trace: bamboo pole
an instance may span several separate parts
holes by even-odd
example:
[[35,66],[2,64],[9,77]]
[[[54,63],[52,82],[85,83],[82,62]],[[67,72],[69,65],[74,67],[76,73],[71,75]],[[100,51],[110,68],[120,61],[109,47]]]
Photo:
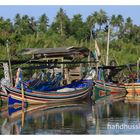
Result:
[[22,129],[24,126],[24,120],[25,118],[24,107],[22,107]]
[[24,108],[24,91],[23,82],[21,85],[22,97],[22,104]]
[[[64,64],[61,64],[61,73],[64,80]],[[64,62],[64,58],[62,56],[61,61],[62,62]],[[61,85],[63,85],[63,79],[61,82]]]
[[99,62],[97,62],[96,65],[96,72],[97,70],[96,80],[98,80],[98,75],[99,67],[98,69],[99,65]]
[[139,69],[140,61],[140,57],[137,61],[137,82],[139,80],[140,68]]
[[108,66],[109,53],[109,46],[110,40],[109,42],[110,36],[110,28],[108,27],[109,28],[108,31],[107,44],[107,48],[106,61],[106,66]]
[[24,87],[22,82],[21,86],[22,96],[22,129],[24,126]]

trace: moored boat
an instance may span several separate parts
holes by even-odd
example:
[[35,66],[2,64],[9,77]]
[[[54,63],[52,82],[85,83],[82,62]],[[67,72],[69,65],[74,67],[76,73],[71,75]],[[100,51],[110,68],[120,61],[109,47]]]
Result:
[[136,101],[134,102],[139,101],[140,101],[140,83],[124,83],[126,89],[128,93],[126,97],[126,101]]
[[116,100],[120,100],[125,99],[125,97],[127,93],[127,92],[124,85],[122,84],[107,83],[103,81],[99,80],[101,81],[97,81],[96,80],[95,85],[93,93],[94,92],[93,96],[95,97],[93,97],[95,101],[96,101],[100,99],[107,99],[115,101]]
[[[133,73],[131,69],[131,75],[129,75],[129,77],[130,81],[124,82],[125,87],[128,93],[126,97],[126,100],[124,101],[129,102],[139,102],[140,100],[140,57],[137,61],[137,73]],[[129,69],[130,71],[130,68]]]
[[22,94],[22,90],[15,87],[8,86],[4,85],[6,91],[7,91],[9,98],[8,100],[9,104],[9,105],[13,105],[15,102],[17,105],[22,103],[23,99],[25,104],[36,104],[51,103],[62,102],[73,101],[82,100],[91,96],[92,85],[91,81],[83,80],[79,80],[81,81],[74,82],[68,85],[56,88],[50,91],[36,91],[28,89],[25,89],[24,92],[24,100]]
[[[19,54],[26,55],[32,55],[31,59],[26,61],[29,65],[28,67],[22,67],[22,69],[27,70],[31,69],[30,77],[25,76],[24,83],[22,80],[18,80],[23,78],[20,77],[20,72],[16,73],[16,77],[12,77],[11,69],[7,66],[11,65],[6,62],[5,61],[6,65],[5,66],[3,62],[4,71],[4,74],[6,81],[4,85],[5,93],[10,97],[20,102],[23,100],[22,91],[24,91],[24,102],[26,102],[30,104],[35,104],[53,102],[59,102],[68,101],[79,100],[85,98],[90,94],[92,86],[90,86],[88,82],[82,81],[82,83],[80,79],[83,79],[85,75],[84,76],[85,73],[81,71],[82,67],[82,63],[88,63],[81,61],[81,60],[89,55],[89,51],[87,48],[83,47],[75,47],[71,46],[73,47],[57,48],[49,48],[45,49],[39,48],[30,48],[23,50],[21,54],[20,52]],[[51,78],[48,82],[42,83],[42,82],[38,84],[38,82],[36,83],[31,81],[28,86],[26,86],[25,81],[30,79],[33,71],[36,69],[40,69],[45,71],[47,73],[48,69],[52,69],[54,75],[55,69],[56,68],[62,74],[59,80],[55,81],[55,85]],[[66,67],[66,64],[75,64],[79,65],[78,74],[76,71],[76,77],[75,75],[70,73],[71,67]],[[22,64],[23,62],[16,61],[15,63],[14,61],[10,63],[12,64]],[[35,64],[34,66],[30,66],[30,63],[31,64]],[[73,81],[78,81],[80,82],[73,83]],[[44,78],[44,80],[48,80],[48,78]],[[69,74],[71,77],[71,79],[69,79]],[[72,66],[73,69],[76,66]],[[74,85],[73,84],[76,84],[76,86]],[[61,85],[62,87],[59,86]],[[62,86],[65,85],[67,86]]]

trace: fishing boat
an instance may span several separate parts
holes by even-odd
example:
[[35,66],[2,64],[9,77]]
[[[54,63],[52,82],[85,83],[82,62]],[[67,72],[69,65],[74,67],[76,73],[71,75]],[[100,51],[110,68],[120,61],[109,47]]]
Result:
[[24,89],[24,99],[23,96],[23,90],[15,87],[3,85],[4,86],[6,91],[7,91],[8,97],[8,104],[11,105],[15,104],[17,105],[22,103],[23,102],[26,104],[35,104],[52,103],[60,102],[73,101],[82,100],[91,96],[92,84],[91,82],[84,80],[79,80],[81,81],[74,82],[65,86],[59,87],[50,91],[36,91],[28,89]]
[[[97,43],[95,39],[95,48],[94,57],[96,64],[97,77],[96,77],[94,81],[93,93],[92,100],[96,102],[101,99],[110,100],[117,100],[124,99],[127,93],[125,88],[124,85],[120,84],[116,84],[112,81],[110,81],[110,78],[118,73],[118,71],[123,70],[118,67],[120,69],[115,69],[118,68],[114,65],[116,64],[115,60],[112,60],[110,63],[110,65],[108,65],[108,60],[109,44],[109,35],[110,29],[108,30],[108,34],[107,51],[106,66],[99,65],[100,63],[101,54],[99,48],[98,44]],[[108,75],[107,79],[106,77],[105,79],[105,75]],[[106,70],[107,69],[109,70]]]
[[140,101],[140,83],[124,83],[126,89],[128,93],[126,97],[126,101],[136,101],[134,102],[139,101]]
[[[32,104],[49,103],[59,102],[70,101],[81,100],[90,96],[91,94],[91,90],[92,88],[90,80],[81,80],[84,76],[81,71],[81,67],[80,66],[85,62],[79,61],[80,59],[88,56],[89,52],[90,51],[86,48],[82,47],[70,47],[66,48],[49,48],[45,49],[39,48],[32,48],[21,50],[23,51],[19,54],[26,55],[32,55],[32,57],[30,61],[28,59],[27,63],[30,64],[37,64],[37,66],[29,66],[28,68],[22,67],[22,69],[34,70],[37,69],[50,69],[54,70],[54,68],[58,68],[60,71],[62,75],[61,86],[57,84],[58,85],[54,87],[54,83],[53,85],[51,80],[48,89],[48,84],[42,84],[42,83],[37,86],[36,85],[32,88],[30,83],[29,82],[30,86],[25,87],[25,82],[18,83],[16,86],[12,86],[12,81],[9,77],[13,77],[12,76],[8,76],[8,78],[4,79],[9,79],[9,82],[2,82],[6,84],[3,84],[3,85],[6,92],[9,97],[8,101],[10,104],[11,98],[20,102],[17,103],[21,103],[21,101],[24,101],[24,103]],[[79,70],[78,77],[75,77],[71,79],[73,80],[69,80],[69,73],[65,72],[66,64],[75,64],[80,65]],[[3,71],[7,71],[5,75],[5,77],[6,77],[8,72],[10,74],[7,66]],[[14,62],[11,61],[12,64],[18,64],[21,62]],[[78,82],[73,82],[76,81]],[[20,86],[17,85],[19,84]],[[24,96],[23,94],[24,91]]]
[[[105,75],[104,77],[105,73],[104,71],[102,68],[98,69],[98,76],[96,81],[95,79],[95,86],[93,88],[93,93],[94,91],[93,98],[95,101],[95,102],[101,99],[111,100],[113,101],[120,100],[124,100],[127,93],[126,89],[125,88],[124,84],[112,82],[113,81],[109,82],[106,82],[105,79]],[[113,78],[109,77],[111,78],[107,78],[108,80],[111,79],[110,80]],[[115,70],[114,68],[113,70]]]
[[121,100],[125,99],[125,97],[127,93],[127,92],[124,85],[122,84],[120,84],[108,83],[100,80],[99,82],[98,79],[95,83],[94,90],[93,88],[94,92],[93,90],[94,94],[93,93],[94,97],[93,97],[95,101],[102,99],[113,100],[111,101]]
[[133,74],[131,69],[131,77],[130,74],[128,78],[130,80],[128,82],[124,82],[124,85],[128,93],[126,97],[126,100],[124,101],[129,102],[139,102],[140,100],[140,57],[137,61],[137,66],[136,64],[137,68],[137,73],[135,74],[136,73]]
[[[26,88],[30,88],[32,90],[44,91],[46,88],[46,90],[50,90],[59,86],[62,79],[61,73],[57,74],[56,74],[53,79],[51,79],[48,81],[43,81],[39,79],[36,79],[38,78],[28,80],[23,83],[25,89]],[[0,100],[3,104],[3,102],[7,102],[7,98],[8,96],[7,92],[3,86],[2,84],[0,87]],[[13,87],[20,88],[21,88],[20,85],[21,87],[19,80],[20,73],[20,69],[18,69],[16,75],[15,86]],[[8,81],[7,82],[8,84]],[[10,83],[9,84],[10,86]]]

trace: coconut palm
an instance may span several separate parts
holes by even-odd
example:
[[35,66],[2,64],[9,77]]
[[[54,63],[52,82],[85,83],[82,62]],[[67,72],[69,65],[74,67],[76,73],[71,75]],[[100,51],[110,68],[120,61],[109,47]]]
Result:
[[16,33],[20,34],[21,32],[21,17],[19,13],[17,13],[14,19],[14,27],[15,33]]
[[126,19],[125,28],[125,29],[130,31],[130,29],[131,29],[133,25],[133,21],[132,21],[131,17],[129,17]]
[[99,13],[95,12],[93,14],[87,17],[87,21],[86,21],[88,29],[89,29],[90,33],[90,41],[93,37],[93,30],[95,30],[95,25],[97,24],[97,20],[98,14]]
[[97,16],[97,22],[99,26],[99,30],[103,29],[102,28],[102,25],[105,24],[107,24],[108,19],[108,15],[107,17],[106,12],[101,9],[98,13]]

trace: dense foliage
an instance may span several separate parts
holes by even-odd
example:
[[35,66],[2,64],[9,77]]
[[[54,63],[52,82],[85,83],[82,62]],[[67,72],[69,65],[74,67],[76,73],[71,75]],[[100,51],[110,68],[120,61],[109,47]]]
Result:
[[0,17],[0,49],[1,51],[0,56],[1,60],[3,59],[7,59],[6,50],[6,40],[9,40],[10,52],[12,59],[16,59],[20,56],[16,55],[18,51],[24,48],[30,48],[37,47],[44,48],[51,47],[84,46],[94,50],[94,39],[96,38],[102,54],[102,61],[105,62],[108,26],[111,30],[110,37],[110,43],[109,60],[114,59],[120,64],[135,62],[140,56],[140,26],[135,25],[130,17],[124,19],[122,15],[112,15],[110,18],[105,11],[101,10],[95,12],[87,17],[86,21],[83,21],[82,17],[79,13],[75,15],[70,19],[64,10],[61,8],[57,13],[55,18],[53,22],[49,25],[49,19],[46,14],[41,15],[38,20],[33,17],[26,15],[21,16],[20,14],[15,15],[14,21],[11,21],[11,19],[5,19],[2,17]]

